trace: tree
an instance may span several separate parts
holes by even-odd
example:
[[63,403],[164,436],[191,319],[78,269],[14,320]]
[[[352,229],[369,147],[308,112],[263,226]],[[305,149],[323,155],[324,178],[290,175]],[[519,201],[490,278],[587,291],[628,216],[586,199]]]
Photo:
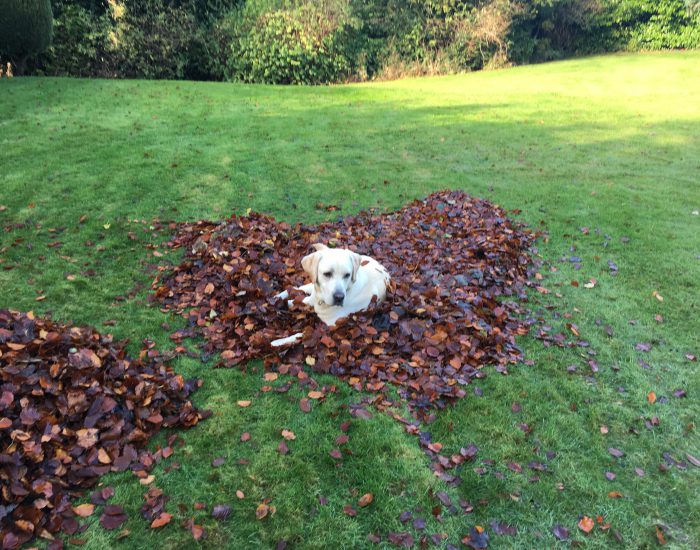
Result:
[[18,74],[23,74],[28,56],[43,52],[49,45],[52,37],[53,17],[50,0],[0,0],[0,53],[10,58],[15,66]]

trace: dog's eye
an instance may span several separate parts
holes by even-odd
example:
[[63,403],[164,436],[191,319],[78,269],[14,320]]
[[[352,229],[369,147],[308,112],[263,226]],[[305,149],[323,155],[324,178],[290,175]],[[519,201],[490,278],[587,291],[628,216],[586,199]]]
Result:
[[324,272],[323,275],[324,277],[329,278],[332,276],[332,272],[328,271],[329,272]]
[[351,276],[349,275],[351,274],[348,273],[344,274],[343,278],[346,279],[347,279]]

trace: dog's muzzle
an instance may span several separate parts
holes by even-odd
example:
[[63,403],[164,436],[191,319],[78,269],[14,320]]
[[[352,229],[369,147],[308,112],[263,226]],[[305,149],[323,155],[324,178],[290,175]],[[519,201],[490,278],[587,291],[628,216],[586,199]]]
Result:
[[344,299],[345,295],[344,294],[339,292],[335,292],[333,295],[333,305],[338,306],[342,306],[343,304]]

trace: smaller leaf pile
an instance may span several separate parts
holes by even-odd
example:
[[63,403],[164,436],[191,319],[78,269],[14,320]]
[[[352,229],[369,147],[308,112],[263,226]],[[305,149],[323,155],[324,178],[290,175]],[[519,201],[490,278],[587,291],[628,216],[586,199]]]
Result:
[[152,434],[162,427],[191,427],[207,415],[195,408],[186,397],[200,384],[196,380],[186,381],[164,364],[155,350],[144,350],[136,361],[126,355],[124,342],[113,342],[111,336],[101,334],[92,329],[63,325],[25,313],[0,309],[0,533],[3,548],[15,548],[37,535],[51,539],[53,533],[64,532],[73,535],[79,528],[78,517],[68,498],[77,491],[95,485],[100,475],[113,471],[133,470],[137,475],[148,470],[163,457],[160,450],[154,453],[141,448]]
[[[444,406],[446,401],[466,395],[464,387],[484,364],[494,364],[501,370],[522,357],[514,338],[528,329],[518,318],[519,307],[514,299],[524,299],[532,260],[528,254],[534,236],[513,224],[499,207],[461,192],[443,191],[414,202],[396,212],[378,215],[370,211],[318,226],[290,225],[256,213],[216,223],[204,221],[181,225],[170,246],[186,248],[185,260],[169,272],[165,266],[154,282],[154,299],[162,303],[165,311],[175,310],[189,319],[190,327],[170,335],[176,340],[201,333],[206,341],[206,353],[220,351],[226,367],[260,356],[268,366],[281,363],[302,364],[340,376],[359,389],[383,393],[392,385],[398,386],[402,397],[419,410]],[[329,328],[318,319],[312,309],[300,304],[299,295],[291,307],[274,295],[307,282],[299,263],[314,242],[348,248],[377,259],[392,275],[392,287],[385,302]],[[272,349],[269,341],[303,331],[303,342],[289,349]]]

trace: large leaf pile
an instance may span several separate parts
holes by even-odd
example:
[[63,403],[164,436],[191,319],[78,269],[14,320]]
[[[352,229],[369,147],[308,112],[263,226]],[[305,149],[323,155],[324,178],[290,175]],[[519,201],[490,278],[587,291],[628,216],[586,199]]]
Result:
[[[62,325],[24,313],[0,309],[0,484],[2,495],[0,502],[0,538],[3,548],[14,548],[38,535],[48,538],[61,531],[72,535],[81,527],[69,499],[75,492],[94,485],[103,473],[130,469],[138,474],[149,470],[162,456],[162,449],[154,453],[141,448],[150,436],[162,427],[191,427],[206,415],[195,408],[186,397],[199,385],[198,381],[186,381],[165,365],[154,350],[144,350],[137,361],[128,357],[123,344],[91,329]],[[121,514],[108,516],[106,520],[119,519]]]
[[[316,226],[292,225],[255,213],[242,217],[233,216],[221,223],[203,221],[181,225],[170,246],[186,248],[185,260],[171,271],[165,267],[153,283],[154,297],[167,310],[174,310],[189,319],[189,327],[171,335],[176,340],[197,334],[204,335],[206,352],[220,351],[223,364],[229,366],[254,358],[263,358],[267,365],[304,363],[348,380],[354,387],[385,393],[392,384],[398,386],[401,395],[415,410],[424,410],[465,394],[464,386],[487,364],[495,364],[500,369],[522,357],[514,338],[528,329],[520,319],[516,299],[524,299],[531,259],[527,252],[535,237],[514,224],[499,207],[461,192],[438,192],[390,214],[365,213]],[[386,301],[329,329],[306,305],[274,299],[275,294],[307,282],[299,262],[315,242],[349,248],[375,258],[387,268],[393,279]],[[270,340],[304,331],[303,341],[290,349],[271,348]]]

